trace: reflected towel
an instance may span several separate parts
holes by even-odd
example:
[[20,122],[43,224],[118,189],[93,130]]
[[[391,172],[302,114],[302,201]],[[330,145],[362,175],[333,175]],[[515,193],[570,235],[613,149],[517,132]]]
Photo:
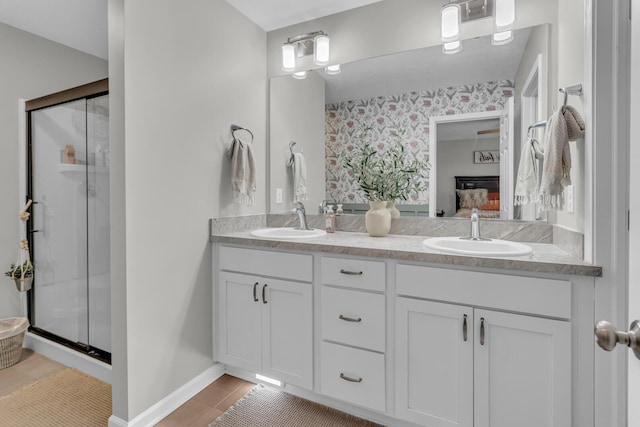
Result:
[[307,167],[305,158],[302,153],[294,153],[289,157],[288,166],[292,166],[293,176],[293,186],[294,202],[303,201],[308,200],[307,187]]
[[251,144],[246,142],[238,137],[234,138],[228,153],[231,163],[231,178],[234,201],[241,204],[250,205],[255,205],[256,177],[255,162]]
[[515,197],[514,204],[515,206],[538,202],[539,193],[538,178],[539,174],[538,169],[538,159],[542,160],[544,156],[542,150],[541,144],[534,138],[530,138],[522,149],[521,157],[519,165],[515,191]]

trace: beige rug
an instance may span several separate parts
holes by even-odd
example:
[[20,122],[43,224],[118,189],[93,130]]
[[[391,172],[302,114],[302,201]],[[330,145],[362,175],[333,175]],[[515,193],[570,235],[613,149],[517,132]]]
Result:
[[108,425],[108,419],[112,413],[111,396],[111,385],[71,368],[66,369],[25,387],[7,396],[0,398],[0,425],[15,427],[103,427]]
[[260,385],[257,385],[242,399],[213,422],[209,427],[358,427],[380,427],[379,425],[289,394],[278,390]]

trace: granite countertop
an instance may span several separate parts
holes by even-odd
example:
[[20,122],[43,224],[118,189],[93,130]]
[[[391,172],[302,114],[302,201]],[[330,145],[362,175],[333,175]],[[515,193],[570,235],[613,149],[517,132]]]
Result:
[[560,249],[556,245],[545,243],[526,243],[535,251],[531,255],[512,257],[498,257],[470,256],[450,254],[426,248],[422,243],[424,239],[432,236],[390,235],[382,238],[370,236],[366,233],[354,232],[342,232],[330,233],[322,237],[300,240],[260,238],[252,236],[249,231],[239,231],[225,232],[213,231],[210,236],[212,242],[226,243],[300,251],[304,251],[361,256],[459,266],[488,268],[567,275],[577,275],[601,277],[603,268],[585,262]]

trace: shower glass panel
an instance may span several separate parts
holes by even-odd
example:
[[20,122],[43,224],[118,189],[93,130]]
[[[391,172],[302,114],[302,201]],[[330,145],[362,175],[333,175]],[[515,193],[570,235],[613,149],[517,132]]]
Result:
[[34,201],[31,220],[31,245],[36,268],[30,308],[31,325],[37,330],[60,339],[88,352],[111,353],[110,312],[109,173],[108,94],[68,102],[30,112],[30,152],[31,196]]

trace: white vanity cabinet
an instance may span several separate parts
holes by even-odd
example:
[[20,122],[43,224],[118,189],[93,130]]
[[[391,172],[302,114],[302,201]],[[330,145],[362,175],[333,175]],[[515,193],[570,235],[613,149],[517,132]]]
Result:
[[[400,265],[397,269],[396,328],[396,416],[418,424],[436,427],[452,426],[497,427],[563,427],[571,425],[571,326],[568,320],[571,314],[571,283],[564,281]],[[524,311],[519,314],[501,311]]]
[[312,256],[306,255],[221,246],[219,250],[216,301],[217,320],[216,359],[223,363],[308,389],[313,386],[313,319]]

